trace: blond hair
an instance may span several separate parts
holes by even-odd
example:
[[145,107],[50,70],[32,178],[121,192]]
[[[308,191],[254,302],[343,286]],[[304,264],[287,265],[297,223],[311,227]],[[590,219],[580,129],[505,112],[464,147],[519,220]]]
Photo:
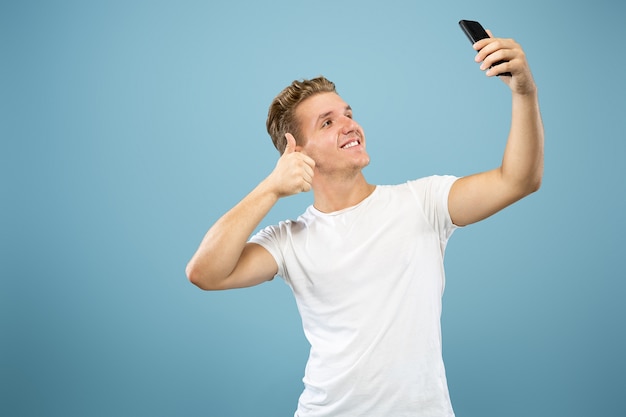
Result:
[[300,136],[300,127],[295,115],[296,107],[306,99],[317,94],[331,92],[336,93],[335,84],[322,76],[311,79],[295,80],[275,97],[269,108],[266,126],[268,132],[276,149],[282,154],[286,147],[287,142],[285,136],[286,132],[294,135],[298,144],[302,144]]

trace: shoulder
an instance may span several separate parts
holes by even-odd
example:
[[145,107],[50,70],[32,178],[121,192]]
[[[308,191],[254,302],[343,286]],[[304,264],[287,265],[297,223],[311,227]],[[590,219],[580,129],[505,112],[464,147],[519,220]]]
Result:
[[458,177],[450,175],[434,175],[430,176],[408,181],[405,185],[420,199],[427,199],[439,197],[447,197],[453,184],[458,178]]
[[422,199],[423,197],[427,197],[433,194],[439,194],[443,193],[447,195],[452,185],[458,178],[458,177],[450,175],[433,175],[407,181],[408,182],[392,185],[380,185],[376,188],[380,189],[378,193],[383,195],[409,193]]
[[307,224],[311,223],[314,220],[315,216],[310,206],[304,213],[295,219],[290,219],[279,221],[278,223],[269,225],[262,228],[253,236],[251,240],[269,240],[280,239],[298,232],[299,231],[306,228]]
[[433,175],[411,180],[406,182],[407,185],[414,188],[425,187],[443,187],[450,186],[459,178],[452,175]]

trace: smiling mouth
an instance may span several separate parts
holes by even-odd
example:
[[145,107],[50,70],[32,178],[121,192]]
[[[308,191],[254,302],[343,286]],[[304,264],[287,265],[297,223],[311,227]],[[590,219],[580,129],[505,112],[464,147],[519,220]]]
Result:
[[342,146],[341,145],[341,149],[348,149],[359,145],[360,143],[361,142],[357,139],[356,139],[349,142]]

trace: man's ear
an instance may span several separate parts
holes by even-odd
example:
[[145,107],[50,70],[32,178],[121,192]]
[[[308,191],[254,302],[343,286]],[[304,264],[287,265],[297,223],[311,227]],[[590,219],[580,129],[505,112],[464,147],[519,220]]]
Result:
[[291,141],[292,137],[295,145],[292,149],[296,152],[301,152],[304,146],[304,143],[299,142],[301,141],[296,140],[294,135],[290,133],[286,133],[285,137],[286,137],[288,145]]

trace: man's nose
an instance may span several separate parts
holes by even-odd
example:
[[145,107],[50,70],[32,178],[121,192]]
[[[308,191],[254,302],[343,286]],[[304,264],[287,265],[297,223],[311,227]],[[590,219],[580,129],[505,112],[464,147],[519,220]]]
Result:
[[351,118],[343,115],[342,120],[342,130],[344,134],[346,134],[351,132],[357,130],[358,126],[358,125],[355,120]]

